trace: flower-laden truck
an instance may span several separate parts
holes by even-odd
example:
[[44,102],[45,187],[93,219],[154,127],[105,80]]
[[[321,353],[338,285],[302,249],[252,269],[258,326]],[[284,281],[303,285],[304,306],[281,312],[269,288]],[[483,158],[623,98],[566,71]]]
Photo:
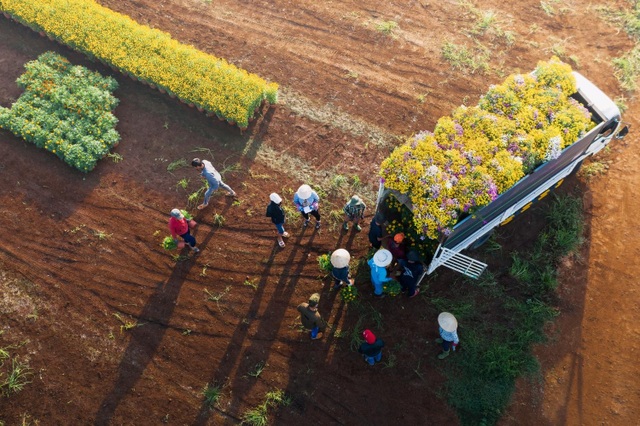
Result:
[[376,207],[389,218],[388,231],[407,231],[422,255],[432,259],[424,274],[430,274],[441,265],[477,279],[488,265],[460,253],[469,248],[476,248],[488,239],[495,228],[507,224],[563,182],[564,178],[578,170],[585,158],[599,152],[614,138],[623,138],[629,130],[622,123],[619,109],[613,101],[589,80],[556,58],[540,63],[532,74],[509,76],[502,85],[492,86],[475,107],[459,107],[452,115],[439,120],[433,133],[421,132],[396,149],[381,165],[381,183]]

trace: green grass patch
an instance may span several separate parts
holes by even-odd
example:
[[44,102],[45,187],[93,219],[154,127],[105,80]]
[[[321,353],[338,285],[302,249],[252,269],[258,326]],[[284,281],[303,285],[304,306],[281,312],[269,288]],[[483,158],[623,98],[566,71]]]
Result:
[[279,389],[275,389],[266,393],[265,396],[264,402],[260,404],[256,407],[248,410],[242,415],[242,423],[254,426],[265,426],[269,424],[269,408],[276,409],[280,407],[290,405],[292,401],[290,397],[283,391]]
[[466,72],[474,73],[479,71],[483,73],[487,71],[489,66],[490,51],[477,42],[476,47],[472,49],[466,46],[455,44],[447,41],[443,46],[441,50],[443,58],[450,63],[451,67]]
[[[531,250],[512,254],[512,264],[503,271],[487,274],[472,285],[467,281],[464,294],[458,290],[451,298],[446,297],[432,298],[432,302],[438,310],[446,310],[455,314],[460,324],[461,353],[448,358],[440,364],[447,380],[443,390],[450,405],[456,410],[463,425],[489,425],[497,423],[508,405],[515,386],[515,380],[521,376],[534,376],[539,373],[539,364],[531,352],[531,345],[546,341],[544,325],[555,318],[559,312],[549,302],[551,294],[557,285],[556,266],[560,258],[577,249],[582,241],[583,220],[581,199],[570,196],[558,196],[553,200],[548,213],[548,224]],[[504,292],[497,276],[510,275],[516,283],[516,292],[511,283],[509,293]],[[482,306],[492,306],[492,309],[481,309],[477,301],[482,301]]]

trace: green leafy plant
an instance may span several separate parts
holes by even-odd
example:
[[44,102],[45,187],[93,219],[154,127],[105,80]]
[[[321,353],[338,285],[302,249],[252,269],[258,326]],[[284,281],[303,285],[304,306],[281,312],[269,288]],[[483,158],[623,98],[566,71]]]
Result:
[[180,168],[187,167],[188,165],[186,159],[182,158],[172,162],[167,166],[167,170],[168,172],[172,172]]
[[293,400],[280,389],[274,390],[266,393],[264,402],[256,407],[245,412],[242,417],[242,422],[254,426],[266,426],[268,423],[268,412],[269,408],[277,408],[281,406],[289,406]]
[[257,284],[255,279],[251,279],[248,277],[244,280],[243,285],[248,286],[255,290],[258,288],[258,284]]
[[478,44],[474,50],[462,45],[458,45],[447,41],[442,48],[442,57],[449,62],[454,69],[459,69],[468,72],[474,73],[478,71],[485,72],[488,70],[489,66],[488,59],[489,61],[490,54],[488,50],[479,45]]
[[261,361],[254,365],[254,367],[247,374],[252,377],[257,378],[261,375],[263,371],[267,364],[263,361]]
[[165,250],[173,250],[177,248],[177,244],[174,239],[170,236],[167,236],[163,239],[162,246]]
[[397,22],[393,21],[382,21],[376,24],[376,30],[386,35],[393,35],[395,30],[399,27],[398,26]]
[[358,291],[355,285],[346,285],[348,286],[343,286],[340,292],[341,299],[346,303],[350,303],[354,301],[358,296]]
[[179,180],[176,185],[177,188],[181,188],[184,190],[186,190],[188,186],[189,182],[189,179],[185,178],[184,178],[180,180]]
[[325,254],[318,256],[317,259],[319,265],[320,271],[327,273],[331,273],[333,268],[330,258],[330,254]]
[[[28,363],[19,361],[17,357],[11,359],[11,366],[6,377],[0,384],[0,390],[1,394],[7,397],[18,392],[22,391],[27,384],[31,383],[29,379],[34,374],[28,364]],[[2,378],[2,374],[0,374],[0,379]]]
[[115,317],[121,322],[120,330],[121,334],[124,331],[128,331],[134,328],[144,325],[143,323],[139,323],[136,319],[135,321],[131,320],[127,320],[123,318],[120,314],[116,312],[112,315]]
[[390,280],[390,281],[383,283],[383,292],[388,295],[393,297],[396,296],[401,293],[402,289],[401,284],[396,280]]
[[215,226],[222,227],[225,223],[225,218],[223,215],[216,213],[213,217],[213,222]]
[[[82,66],[74,66],[65,58],[53,52],[46,52],[25,65],[26,72],[17,79],[18,86],[25,91],[10,109],[0,108],[0,127],[9,130],[15,135],[54,154],[71,166],[83,172],[92,171],[99,160],[106,156],[109,152],[120,140],[120,136],[115,129],[118,120],[112,113],[119,101],[111,94],[117,87],[117,81],[111,77],[105,77]],[[118,154],[113,154],[111,158],[118,161]]]
[[94,235],[100,240],[106,240],[110,238],[114,234],[108,234],[105,232],[100,230],[96,230],[95,232],[94,230]]
[[223,386],[213,383],[214,384],[207,383],[202,390],[202,394],[204,398],[204,401],[207,407],[211,409],[217,405],[222,395]]
[[109,158],[115,163],[119,163],[119,162],[123,161],[123,156],[117,153],[108,153],[107,156]]

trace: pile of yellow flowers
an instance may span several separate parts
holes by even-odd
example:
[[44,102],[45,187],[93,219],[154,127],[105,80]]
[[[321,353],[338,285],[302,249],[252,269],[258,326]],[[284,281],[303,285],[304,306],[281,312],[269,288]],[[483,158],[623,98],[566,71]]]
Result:
[[182,100],[244,127],[265,98],[270,103],[276,103],[278,86],[220,59],[174,40],[167,33],[139,24],[127,16],[112,11],[91,0],[0,0],[0,9],[10,14],[17,20],[37,31],[42,31],[69,46],[120,70],[174,94]]
[[381,175],[387,187],[410,195],[413,206],[413,225],[422,235],[435,240],[441,235],[448,235],[462,213],[471,213],[488,204],[541,164],[558,157],[564,148],[574,143],[593,126],[589,111],[569,96],[577,91],[570,66],[553,57],[549,62],[539,62],[533,74],[509,76],[503,84],[491,87],[475,107],[460,106],[451,116],[439,119],[433,133],[422,131],[394,150],[381,166]]

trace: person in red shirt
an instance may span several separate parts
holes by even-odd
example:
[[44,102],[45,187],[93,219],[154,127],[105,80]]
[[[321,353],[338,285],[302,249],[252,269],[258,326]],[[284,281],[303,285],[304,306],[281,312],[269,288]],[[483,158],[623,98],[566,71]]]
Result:
[[180,236],[189,246],[192,251],[197,254],[201,251],[196,246],[196,241],[195,237],[190,234],[189,222],[186,219],[180,210],[175,208],[170,213],[171,217],[170,217],[168,225],[171,235],[176,243],[178,242],[178,236]]

